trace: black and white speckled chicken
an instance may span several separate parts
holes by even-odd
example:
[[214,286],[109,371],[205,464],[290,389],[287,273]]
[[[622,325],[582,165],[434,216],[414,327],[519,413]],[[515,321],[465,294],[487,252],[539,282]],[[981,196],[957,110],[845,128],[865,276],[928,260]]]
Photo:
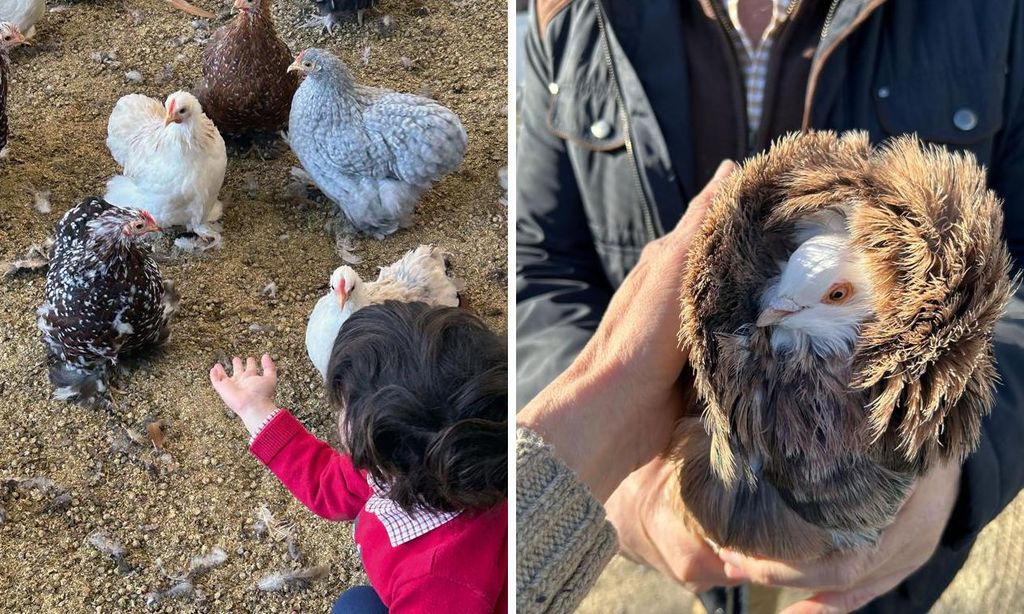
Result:
[[146,248],[138,244],[140,237],[159,229],[152,217],[144,211],[117,207],[99,198],[89,197],[70,210],[57,222],[45,290],[45,301],[38,311],[38,323],[50,355],[50,379],[56,399],[76,401],[84,405],[102,405],[107,403],[110,377],[121,356],[159,345],[168,339],[170,321],[177,307],[178,297],[171,282],[164,280]]

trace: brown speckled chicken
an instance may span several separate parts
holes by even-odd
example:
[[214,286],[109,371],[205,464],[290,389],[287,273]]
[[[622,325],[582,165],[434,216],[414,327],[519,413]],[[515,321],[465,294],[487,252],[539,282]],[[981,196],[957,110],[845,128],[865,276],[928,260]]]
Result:
[[194,92],[207,115],[224,135],[239,135],[262,132],[273,132],[286,125],[293,95],[298,85],[298,76],[286,71],[292,60],[292,54],[276,32],[270,13],[271,0],[235,0],[234,6],[240,13],[230,22],[215,32],[203,54],[203,78]]

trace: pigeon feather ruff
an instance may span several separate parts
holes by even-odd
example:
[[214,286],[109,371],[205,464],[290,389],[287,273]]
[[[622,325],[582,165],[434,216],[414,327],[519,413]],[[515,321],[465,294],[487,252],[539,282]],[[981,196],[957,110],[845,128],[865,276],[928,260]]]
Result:
[[169,338],[171,318],[177,309],[178,297],[171,282],[163,280],[155,262],[124,230],[126,224],[137,224],[141,230],[153,219],[141,211],[116,207],[99,198],[88,198],[69,210],[57,224],[45,289],[45,301],[38,311],[38,324],[50,357],[50,377],[56,399],[77,401],[84,405],[101,405],[107,402],[110,377],[123,356],[164,343]]
[[[981,419],[991,410],[996,375],[991,333],[1011,294],[1009,253],[1002,238],[1001,201],[986,188],[984,172],[971,156],[924,145],[914,137],[902,137],[873,150],[865,133],[820,132],[784,137],[768,151],[750,159],[722,185],[691,248],[683,286],[680,340],[689,352],[702,419],[685,418],[677,432],[680,488],[687,515],[710,540],[721,546],[761,556],[797,561],[874,543],[898,512],[915,478],[937,461],[961,462],[979,444]],[[808,220],[837,218],[847,226],[850,244],[873,281],[872,316],[862,323],[852,356],[774,355],[767,329],[752,326],[760,308],[757,298],[807,229]]]

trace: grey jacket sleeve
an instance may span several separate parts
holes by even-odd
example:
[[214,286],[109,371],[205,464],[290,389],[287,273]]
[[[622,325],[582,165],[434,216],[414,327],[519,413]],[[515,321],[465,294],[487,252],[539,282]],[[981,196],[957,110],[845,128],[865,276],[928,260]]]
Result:
[[617,536],[611,524],[606,521],[604,509],[572,471],[559,460],[535,432],[521,428],[517,430],[516,523],[517,536],[516,583],[516,611],[526,613],[545,612],[572,612],[587,594],[617,549]]
[[548,129],[547,122],[550,100],[548,85],[552,78],[549,60],[535,26],[526,35],[525,78],[521,101],[522,123],[518,141],[516,236],[518,403],[521,408],[569,365],[589,339],[596,328],[612,295],[612,290],[597,255],[565,143]]

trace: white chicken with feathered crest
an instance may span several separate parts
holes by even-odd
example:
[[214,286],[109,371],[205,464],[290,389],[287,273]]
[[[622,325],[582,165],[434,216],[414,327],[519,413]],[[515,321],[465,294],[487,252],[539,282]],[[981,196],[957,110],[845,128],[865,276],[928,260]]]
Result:
[[329,292],[318,301],[309,319],[306,332],[306,345],[310,360],[325,379],[335,340],[341,327],[351,314],[364,307],[390,300],[406,302],[423,302],[433,306],[459,306],[458,282],[448,275],[445,256],[439,248],[423,244],[407,253],[397,262],[381,268],[377,280],[370,282],[363,281],[356,271],[347,266],[338,267],[331,275]]
[[123,167],[123,171],[108,182],[105,199],[115,205],[142,209],[150,213],[161,227],[185,226],[188,231],[196,233],[210,246],[218,244],[220,239],[219,229],[215,225],[222,215],[223,205],[217,198],[224,179],[227,159],[224,141],[213,122],[205,115],[197,99],[187,92],[179,91],[168,96],[164,105],[155,99],[137,94],[128,95],[119,99],[109,119],[107,145],[116,161]]

